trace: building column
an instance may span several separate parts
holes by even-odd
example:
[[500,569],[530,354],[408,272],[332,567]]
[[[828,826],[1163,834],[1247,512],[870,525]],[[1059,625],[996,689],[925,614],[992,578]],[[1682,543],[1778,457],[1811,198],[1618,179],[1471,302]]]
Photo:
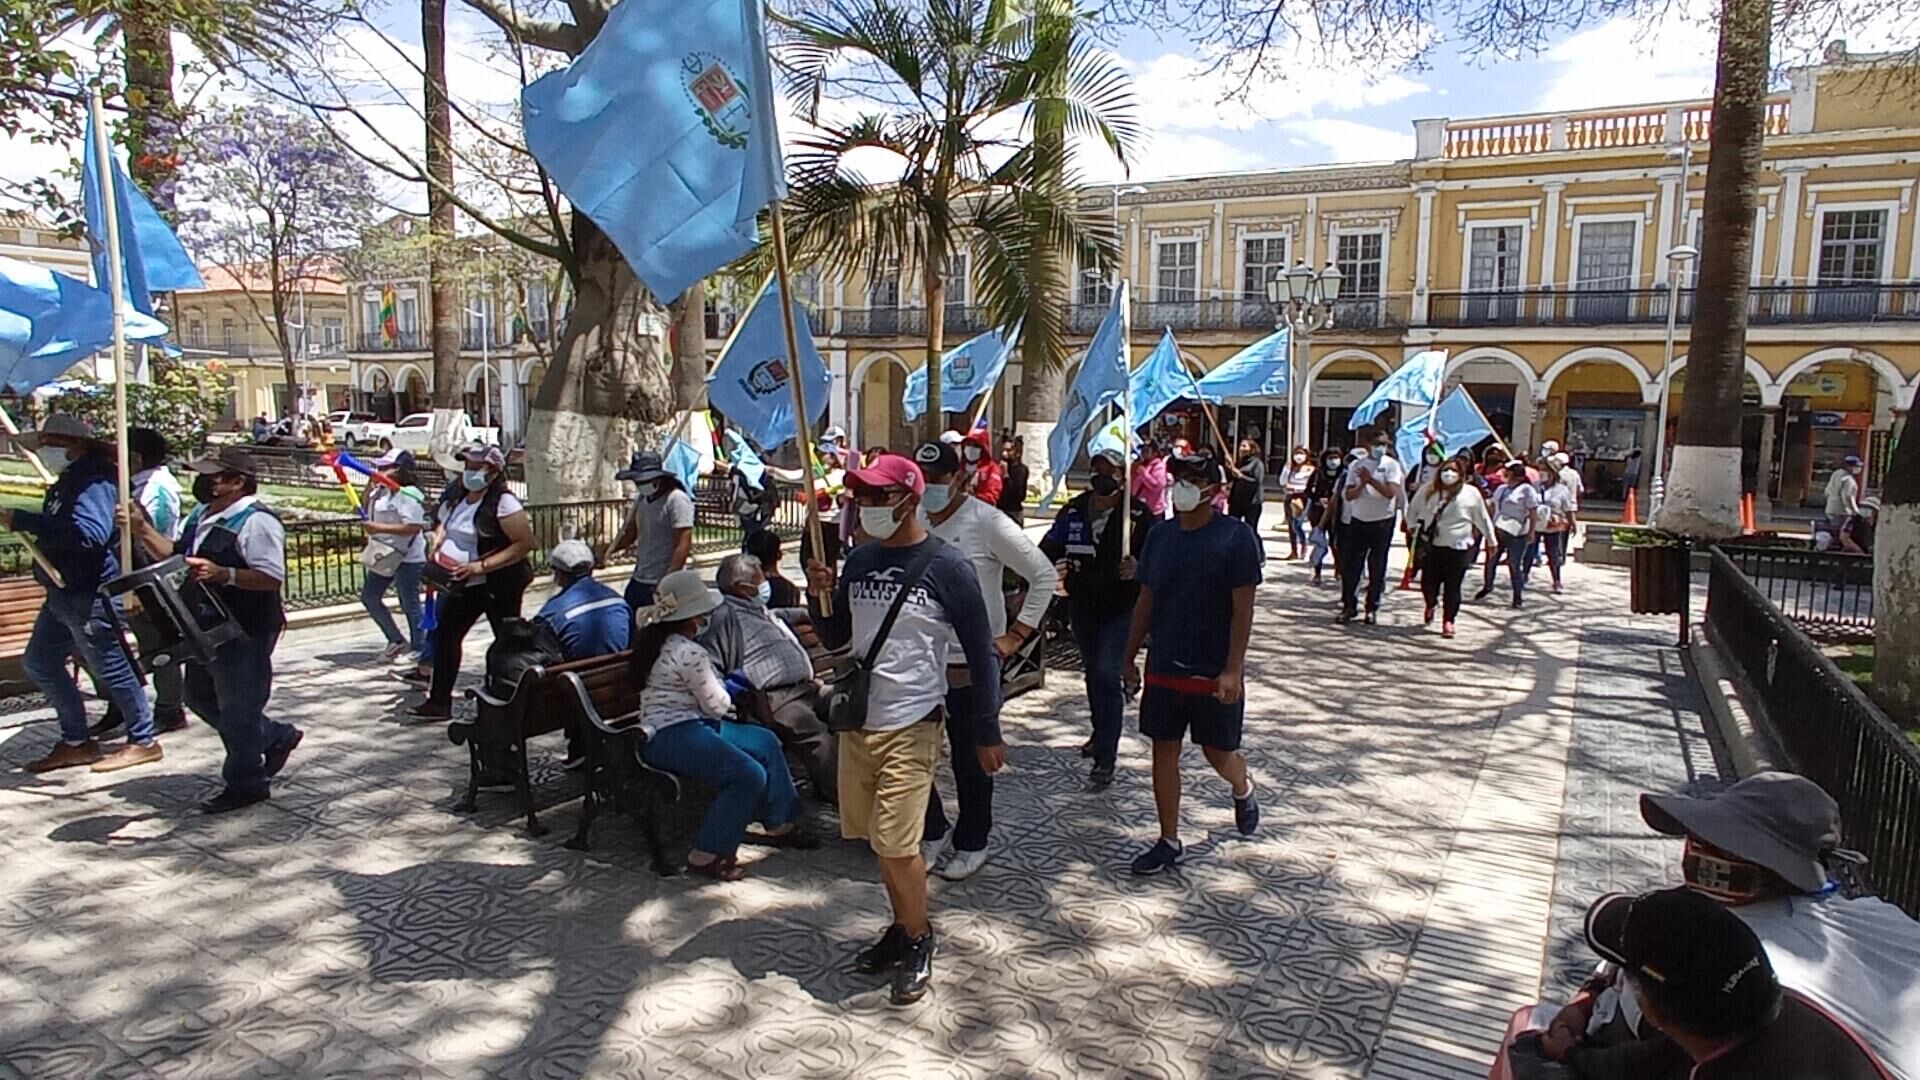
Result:
[[1774,284],[1788,284],[1793,280],[1793,264],[1800,214],[1802,183],[1807,171],[1805,167],[1787,166],[1778,170],[1784,185],[1780,213],[1781,226],[1774,273]]
[[1433,204],[1437,191],[1434,183],[1426,182],[1417,187],[1418,215],[1416,254],[1413,288],[1412,321],[1415,325],[1425,325],[1428,321],[1430,298],[1430,272]]
[[1539,280],[1541,289],[1552,290],[1556,283],[1558,237],[1562,227],[1560,219],[1560,200],[1564,183],[1549,183],[1544,185],[1545,203],[1542,227],[1542,260]]
[[1775,449],[1778,420],[1783,408],[1779,406],[1762,406],[1763,419],[1758,446],[1759,461],[1756,474],[1755,515],[1759,517],[1764,515],[1770,518],[1773,507],[1771,488],[1771,472]]
[[838,426],[845,430],[852,430],[849,421],[852,389],[848,375],[847,352],[844,348],[833,348],[828,350],[825,357],[831,382],[829,394],[828,426]]
[[497,375],[500,401],[499,432],[501,446],[511,447],[520,431],[521,423],[521,389],[517,377],[517,367],[512,353],[500,357]]

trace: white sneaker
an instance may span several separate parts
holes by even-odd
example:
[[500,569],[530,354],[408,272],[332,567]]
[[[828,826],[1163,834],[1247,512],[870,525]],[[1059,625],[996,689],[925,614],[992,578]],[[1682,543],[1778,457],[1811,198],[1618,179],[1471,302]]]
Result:
[[929,841],[924,840],[920,846],[920,851],[928,873],[932,873],[949,848],[951,832],[947,837]]
[[989,850],[984,848],[977,851],[955,850],[944,866],[939,870],[939,876],[948,881],[959,881],[967,879],[979,871],[989,861]]

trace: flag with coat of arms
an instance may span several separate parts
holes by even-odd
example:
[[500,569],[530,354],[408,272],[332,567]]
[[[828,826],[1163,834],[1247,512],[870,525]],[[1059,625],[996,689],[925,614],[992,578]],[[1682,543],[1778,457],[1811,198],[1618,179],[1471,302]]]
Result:
[[[964,412],[997,382],[1018,339],[1018,324],[1010,334],[995,330],[982,334],[947,352],[941,358],[943,411]],[[927,371],[924,365],[910,374],[901,400],[906,421],[917,421],[927,409]]]
[[[707,380],[710,405],[739,427],[754,444],[769,452],[796,436],[797,430],[789,381],[791,374],[779,305],[782,297],[777,283],[770,279],[734,333]],[[817,421],[827,403],[832,381],[813,339],[804,304],[792,301],[800,354],[798,366],[811,424]]]

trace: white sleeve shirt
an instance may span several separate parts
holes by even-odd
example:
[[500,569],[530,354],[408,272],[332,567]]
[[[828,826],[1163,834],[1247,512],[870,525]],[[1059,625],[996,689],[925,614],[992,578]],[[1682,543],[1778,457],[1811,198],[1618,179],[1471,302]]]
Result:
[[[286,579],[284,527],[277,517],[262,508],[261,512],[249,515],[236,532],[236,548],[250,569],[257,570],[283,583]],[[193,547],[188,554],[197,554],[211,527],[228,527],[225,523],[239,516],[258,501],[256,496],[245,496],[220,514],[204,516],[196,530]]]

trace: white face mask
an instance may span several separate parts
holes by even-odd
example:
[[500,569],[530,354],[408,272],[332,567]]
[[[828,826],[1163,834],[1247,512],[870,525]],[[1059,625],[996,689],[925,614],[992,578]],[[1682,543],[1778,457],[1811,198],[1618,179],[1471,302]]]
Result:
[[1460,475],[1457,470],[1450,469],[1440,471],[1439,478],[1442,483],[1448,485],[1452,485],[1460,481]]
[[894,517],[896,507],[892,506],[862,506],[858,507],[860,528],[877,541],[889,538],[899,529],[900,521]]
[[1182,480],[1174,483],[1171,488],[1171,501],[1176,510],[1183,513],[1196,509],[1203,500],[1203,490],[1189,481]]
[[980,461],[983,456],[983,449],[976,445],[969,444],[964,447],[963,454],[966,461],[973,463]]
[[1293,463],[1298,464],[1304,464],[1307,460],[1307,455],[1303,454],[1297,453],[1292,456]]
[[63,446],[46,445],[39,450],[38,454],[43,464],[51,471],[57,473],[61,471],[74,460],[73,456],[67,448]]

